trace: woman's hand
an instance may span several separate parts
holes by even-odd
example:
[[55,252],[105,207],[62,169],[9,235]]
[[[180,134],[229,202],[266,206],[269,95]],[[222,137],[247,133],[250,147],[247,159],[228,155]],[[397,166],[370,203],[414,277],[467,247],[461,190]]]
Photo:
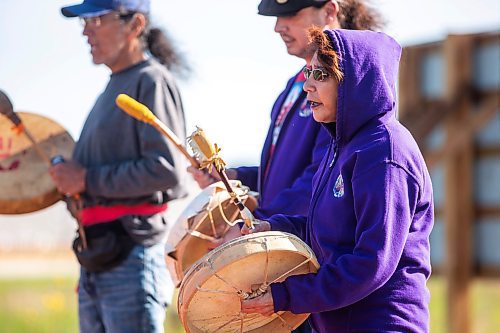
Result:
[[241,236],[240,227],[236,224],[228,229],[228,230],[224,235],[224,236],[208,243],[208,247],[210,251],[211,250],[229,241]]
[[209,173],[192,166],[188,166],[187,170],[192,176],[194,180],[198,183],[199,187],[203,189],[207,187],[212,184],[221,180],[219,175],[217,173],[213,167],[212,173]]
[[269,289],[265,294],[252,299],[246,300],[241,301],[241,312],[249,314],[254,313],[258,313],[265,316],[271,316],[274,312],[274,304],[272,294]]
[[241,234],[245,235],[260,232],[264,232],[269,231],[271,230],[271,226],[269,222],[267,221],[255,219],[256,222],[253,229],[248,228],[245,223],[245,225],[241,228]]
[[[203,189],[207,187],[212,184],[221,180],[220,176],[214,168],[212,168],[212,172],[210,173],[204,171],[192,166],[188,166],[187,170],[192,176],[194,180],[198,183],[199,187]],[[237,179],[237,171],[234,169],[226,169],[225,172],[229,179]]]

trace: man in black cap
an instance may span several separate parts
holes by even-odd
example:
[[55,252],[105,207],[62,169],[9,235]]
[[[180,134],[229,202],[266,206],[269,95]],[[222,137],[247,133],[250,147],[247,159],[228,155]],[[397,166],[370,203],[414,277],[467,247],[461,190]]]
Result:
[[330,0],[272,0],[270,1],[262,0],[258,7],[259,14],[265,16],[292,16],[302,9],[308,7],[313,7],[320,8],[327,2]]
[[[260,193],[259,206],[253,213],[258,218],[263,219],[277,213],[305,215],[308,211],[312,185],[312,179],[326,150],[329,139],[326,131],[312,117],[312,113],[306,100],[306,93],[302,90],[305,79],[301,70],[288,81],[284,91],[278,96],[271,113],[271,123],[262,152],[260,167],[241,167],[227,170],[228,176],[233,179],[239,179],[253,190]],[[289,54],[304,59],[306,64],[310,62],[312,54],[308,47],[307,29],[313,25],[326,29],[344,28],[356,30],[366,29],[375,30],[382,26],[379,14],[366,6],[363,0],[262,0],[258,7],[259,15],[276,16],[275,31],[281,35]],[[217,174],[207,174],[191,167],[187,170],[191,173],[202,189],[217,180]],[[230,232],[228,238],[238,234],[238,230]]]
[[[273,214],[302,215],[307,216],[312,189],[312,181],[321,161],[325,155],[329,141],[329,134],[320,124],[314,121],[303,87],[305,80],[302,69],[288,81],[284,91],[278,96],[271,113],[271,122],[261,156],[260,166],[242,167],[227,170],[228,177],[238,179],[255,191],[260,192],[259,207],[253,212],[256,217],[264,220]],[[276,16],[275,32],[280,34],[289,54],[304,59],[307,65],[312,58],[313,54],[308,45],[307,29],[314,25],[323,29],[333,29],[342,28],[358,30],[364,29],[377,30],[382,26],[379,14],[366,6],[362,0],[262,0],[258,7],[259,15]],[[191,173],[202,189],[217,180],[217,174],[207,174],[191,167],[187,169]],[[232,229],[226,236],[225,241],[239,235],[239,230]],[[311,332],[311,328],[306,324],[298,328],[296,332]]]

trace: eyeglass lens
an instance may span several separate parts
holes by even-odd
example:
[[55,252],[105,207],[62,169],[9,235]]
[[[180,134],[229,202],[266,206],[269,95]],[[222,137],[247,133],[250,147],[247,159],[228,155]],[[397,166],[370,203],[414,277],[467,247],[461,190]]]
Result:
[[100,27],[101,25],[101,17],[99,16],[95,16],[97,17],[80,17],[80,21],[83,27],[87,25],[91,27]]
[[328,73],[324,72],[323,70],[318,68],[314,69],[310,69],[306,67],[304,67],[304,70],[303,70],[305,78],[308,79],[312,73],[312,75],[314,80],[318,81],[322,81],[328,77]]

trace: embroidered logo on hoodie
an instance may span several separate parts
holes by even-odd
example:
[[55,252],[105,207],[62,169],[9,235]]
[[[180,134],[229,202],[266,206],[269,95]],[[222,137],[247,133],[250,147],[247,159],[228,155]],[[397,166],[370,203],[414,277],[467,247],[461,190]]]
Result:
[[337,179],[334,186],[333,191],[334,196],[338,198],[342,197],[344,194],[344,184],[343,179],[341,174],[340,174]]

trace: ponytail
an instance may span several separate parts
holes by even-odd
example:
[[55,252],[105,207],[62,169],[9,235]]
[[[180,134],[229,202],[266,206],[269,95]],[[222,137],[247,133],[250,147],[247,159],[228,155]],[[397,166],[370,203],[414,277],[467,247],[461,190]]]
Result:
[[151,28],[149,24],[149,19],[147,19],[147,24],[146,28],[142,34],[142,38],[146,48],[155,59],[171,71],[179,75],[180,77],[185,79],[189,77],[191,70],[184,57],[174,45],[174,41],[161,29],[156,27]]
[[[187,79],[191,71],[191,70],[184,57],[176,48],[172,39],[160,28],[151,28],[148,15],[141,13],[146,18],[146,26],[139,37],[142,41],[145,48],[156,60],[173,72],[177,74],[182,78]],[[137,12],[132,12],[121,14],[120,18],[126,22],[129,22]]]

